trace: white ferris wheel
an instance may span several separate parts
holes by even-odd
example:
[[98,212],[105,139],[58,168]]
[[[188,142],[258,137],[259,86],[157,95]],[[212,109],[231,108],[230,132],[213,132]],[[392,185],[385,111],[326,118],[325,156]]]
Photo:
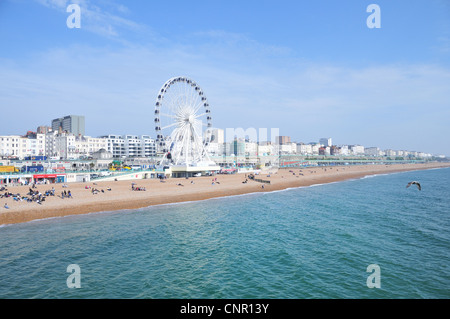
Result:
[[209,162],[211,161],[206,150],[207,145],[210,144],[212,123],[211,112],[208,101],[203,91],[196,82],[186,77],[174,77],[169,80],[163,85],[158,94],[155,107],[155,116],[154,120],[155,124],[157,149],[164,154],[161,164],[185,165],[190,166],[203,162]]

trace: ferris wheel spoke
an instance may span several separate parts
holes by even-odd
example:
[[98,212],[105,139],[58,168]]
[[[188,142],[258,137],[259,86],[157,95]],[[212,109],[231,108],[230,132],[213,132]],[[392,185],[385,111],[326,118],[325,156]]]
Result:
[[201,102],[203,101],[201,101],[191,107],[193,108],[193,113],[196,114],[198,113],[201,107],[202,103]]
[[174,98],[170,95],[168,100],[167,107],[170,112],[170,113],[175,114],[177,111],[177,107],[178,107]]
[[209,114],[207,113],[201,113],[203,114],[196,115],[194,118],[196,119],[200,117]]
[[167,117],[175,119],[176,117],[176,116],[168,114],[163,113],[159,113],[160,117],[161,116]]
[[179,124],[177,123],[173,123],[171,124],[161,128],[161,130],[164,130],[168,128],[173,127]]

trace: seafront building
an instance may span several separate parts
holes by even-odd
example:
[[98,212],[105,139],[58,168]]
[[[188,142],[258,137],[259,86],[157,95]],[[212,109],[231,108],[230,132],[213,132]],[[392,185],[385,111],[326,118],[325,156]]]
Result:
[[291,137],[289,136],[276,136],[276,143],[280,145],[284,145],[290,143],[291,143]]
[[77,136],[85,136],[85,117],[76,115],[69,115],[61,118],[53,119],[51,125],[52,131],[58,132],[63,133],[61,132],[71,133]]
[[319,140],[319,144],[320,144],[325,147],[330,147],[334,144],[332,144],[332,139],[331,137],[329,138],[322,138]]
[[383,156],[384,154],[384,152],[377,147],[367,147],[369,148],[365,148],[365,155],[370,156]]
[[117,135],[111,134],[99,137],[106,141],[106,145],[105,149],[112,153],[113,158],[145,158],[152,157],[156,156],[156,145],[155,140],[148,135]]
[[258,143],[258,155],[261,156],[268,156],[274,154],[275,154],[276,149],[272,143],[268,141],[263,141]]
[[3,157],[22,158],[28,156],[37,156],[45,154],[45,134],[32,134],[34,135],[22,136],[16,135],[4,136],[0,136],[0,156]]
[[100,138],[95,138],[88,136],[83,136],[63,133],[55,136],[55,142],[54,140],[55,148],[53,154],[48,154],[52,157],[60,158],[65,159],[77,159],[91,157],[93,153],[94,153],[102,149],[106,149],[107,145],[107,140]]

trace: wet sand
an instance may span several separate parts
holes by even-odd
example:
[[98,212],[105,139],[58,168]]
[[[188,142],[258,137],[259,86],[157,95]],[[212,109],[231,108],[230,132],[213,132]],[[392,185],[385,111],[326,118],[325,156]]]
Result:
[[[363,177],[369,175],[443,167],[450,167],[450,163],[428,163],[423,164],[368,165],[281,169],[270,172],[263,172],[255,178],[270,181],[270,185],[251,180],[246,183],[242,183],[246,179],[245,174],[221,175],[206,177],[167,179],[164,183],[154,179],[144,180],[102,182],[76,183],[69,183],[65,189],[62,184],[39,185],[34,189],[44,193],[54,187],[56,195],[47,197],[41,205],[35,202],[17,202],[10,198],[0,198],[0,225],[19,223],[40,219],[105,211],[114,211],[128,209],[136,209],[153,205],[190,201],[250,193],[279,190],[296,187],[313,185]],[[29,190],[29,186],[8,187],[8,192],[25,196]],[[63,190],[71,191],[73,198],[60,198]],[[135,191],[131,189],[132,182],[136,183],[136,187],[145,187],[146,191]],[[100,193],[92,194],[92,188],[98,189]],[[213,185],[211,181],[217,177],[217,182]],[[6,202],[11,209],[3,208]],[[184,186],[176,185],[180,183]],[[107,190],[108,186],[111,190]]]

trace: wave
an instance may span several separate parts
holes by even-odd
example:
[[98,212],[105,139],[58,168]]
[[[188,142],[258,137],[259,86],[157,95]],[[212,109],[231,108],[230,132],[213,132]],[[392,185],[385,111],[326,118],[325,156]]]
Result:
[[366,175],[358,179],[374,178],[372,177],[375,177],[389,175],[397,173],[395,172],[391,173],[386,173],[376,174]]

